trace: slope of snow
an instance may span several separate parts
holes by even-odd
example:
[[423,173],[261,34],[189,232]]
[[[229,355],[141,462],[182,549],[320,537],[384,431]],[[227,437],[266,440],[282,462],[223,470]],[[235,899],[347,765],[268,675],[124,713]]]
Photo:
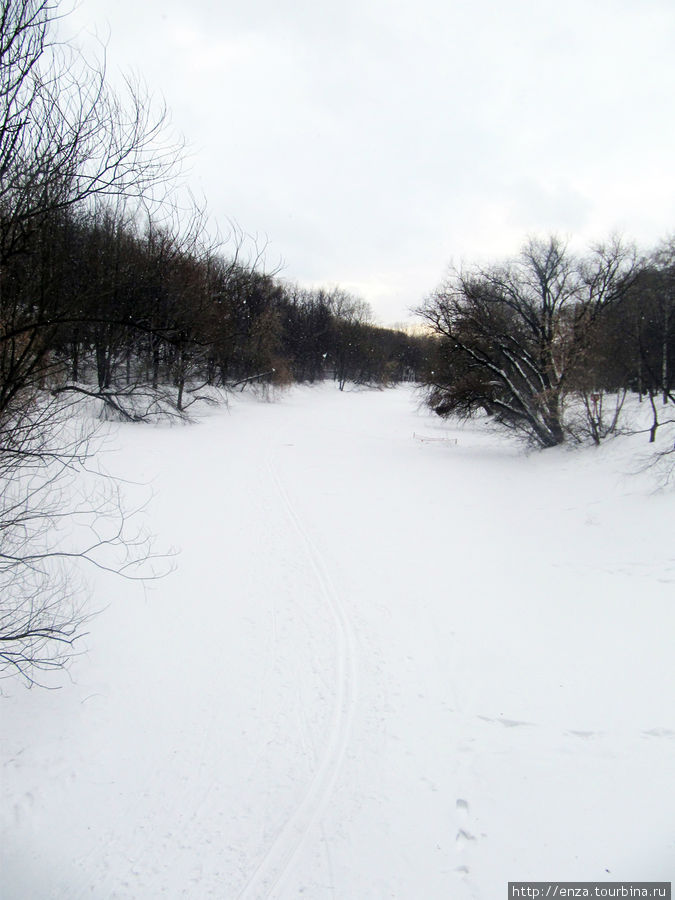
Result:
[[143,588],[108,576],[95,578],[95,605],[103,610],[90,624],[86,647],[57,691],[29,690],[6,680],[0,697],[3,837],[0,861],[3,900],[163,897],[276,898],[492,898],[505,895],[508,880],[668,880],[675,871],[673,646],[675,561],[673,493],[652,491],[649,477],[635,472],[636,439],[620,438],[597,449],[529,453],[476,425],[453,427],[418,410],[411,390],[343,392],[324,386],[294,389],[273,405],[238,398],[229,409],[210,410],[192,427],[115,426],[116,452],[108,452],[106,466],[126,479],[130,501],[154,492],[143,516],[163,545],[181,547],[176,572]]

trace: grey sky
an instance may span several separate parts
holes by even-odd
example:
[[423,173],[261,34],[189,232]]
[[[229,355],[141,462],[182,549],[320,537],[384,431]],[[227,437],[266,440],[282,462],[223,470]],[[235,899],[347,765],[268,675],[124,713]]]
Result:
[[307,284],[341,284],[370,301],[381,322],[400,320],[442,277],[449,262],[484,260],[514,253],[528,234],[554,231],[571,236],[579,247],[616,229],[646,245],[675,230],[675,119],[673,115],[675,8],[671,0],[566,0],[565,4],[531,0],[458,2],[381,0],[299,0],[286,4],[273,0],[162,2],[158,0],[82,0],[67,27],[108,37],[109,68],[134,69],[169,105],[174,123],[192,145],[189,181],[224,229],[232,218],[246,231],[268,236],[270,261],[284,260],[283,276]]

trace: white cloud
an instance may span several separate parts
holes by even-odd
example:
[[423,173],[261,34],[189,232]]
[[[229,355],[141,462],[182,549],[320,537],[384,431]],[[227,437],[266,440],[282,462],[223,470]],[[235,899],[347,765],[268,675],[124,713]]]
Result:
[[385,319],[403,318],[405,310],[440,279],[451,256],[469,259],[513,251],[528,233],[554,231],[598,238],[616,226],[646,242],[673,229],[675,125],[671,116],[675,9],[666,0],[599,0],[595,2],[448,0],[303,0],[290,6],[264,0],[189,3],[118,0],[114,7],[101,0],[83,0],[75,17],[81,25],[104,27],[110,19],[110,63],[139,69],[151,86],[165,95],[176,122],[196,147],[193,178],[221,222],[232,216],[246,229],[269,235],[272,254],[284,256],[287,277],[357,285]]

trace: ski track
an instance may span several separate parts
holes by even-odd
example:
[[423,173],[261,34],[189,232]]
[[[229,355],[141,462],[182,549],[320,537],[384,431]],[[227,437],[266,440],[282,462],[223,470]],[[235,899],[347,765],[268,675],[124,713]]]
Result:
[[328,740],[322,755],[318,760],[315,771],[302,799],[284,825],[238,895],[239,900],[257,900],[279,896],[292,872],[293,866],[313,827],[327,806],[343,764],[350,736],[357,695],[358,679],[354,632],[349,617],[328,576],[320,554],[308,533],[271,460],[268,460],[268,470],[289,519],[302,542],[318,582],[325,605],[334,620],[335,629],[337,673],[333,709]]

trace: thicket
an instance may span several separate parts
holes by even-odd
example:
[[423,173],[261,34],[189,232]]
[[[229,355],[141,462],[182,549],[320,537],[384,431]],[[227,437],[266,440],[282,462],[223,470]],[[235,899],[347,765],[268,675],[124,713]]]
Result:
[[528,241],[517,258],[491,266],[452,271],[419,309],[436,341],[422,380],[429,406],[442,416],[484,414],[542,447],[553,447],[569,439],[600,441],[618,428],[624,399],[629,390],[649,400],[653,416],[650,438],[653,442],[659,423],[659,409],[675,401],[675,240],[665,241],[649,254],[640,257],[634,247],[617,239],[593,247],[584,255],[573,254],[563,240],[553,237]]

